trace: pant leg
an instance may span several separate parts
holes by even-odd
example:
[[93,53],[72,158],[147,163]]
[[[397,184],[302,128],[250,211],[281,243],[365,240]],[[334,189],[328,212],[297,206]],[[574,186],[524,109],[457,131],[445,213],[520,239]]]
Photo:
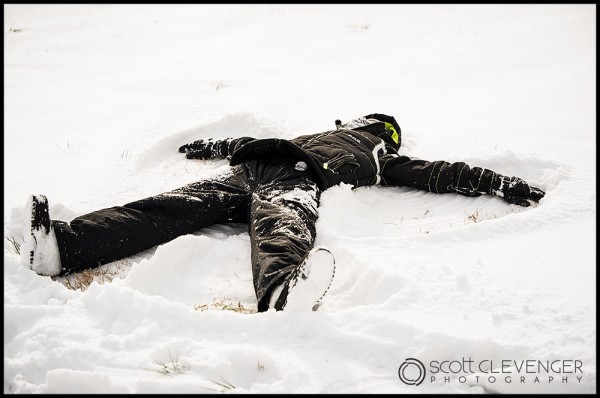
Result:
[[258,312],[269,310],[270,299],[274,289],[286,280],[297,266],[301,264],[313,246],[316,235],[315,224],[318,217],[318,205],[320,194],[318,187],[307,172],[294,170],[294,162],[287,161],[282,165],[275,163],[250,164],[250,175],[256,175],[256,185],[251,199],[249,229],[251,241],[251,254],[253,274],[253,280],[258,302]]
[[124,258],[186,234],[192,233],[204,227],[215,224],[229,222],[247,222],[250,197],[245,171],[239,166],[220,176],[196,182],[175,190],[126,204],[96,211],[76,218],[69,223],[61,221],[53,221],[53,227],[56,234],[61,260],[62,274],[97,266]]

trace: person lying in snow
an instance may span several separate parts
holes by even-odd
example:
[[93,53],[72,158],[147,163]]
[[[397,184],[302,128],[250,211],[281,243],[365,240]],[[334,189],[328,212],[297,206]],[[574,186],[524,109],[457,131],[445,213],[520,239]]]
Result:
[[471,167],[462,162],[430,161],[409,158],[398,154],[401,143],[401,129],[394,117],[377,113],[358,118],[344,124],[337,120],[335,129],[317,134],[304,135],[291,140],[277,139],[232,138],[221,140],[201,139],[179,147],[188,159],[228,158],[231,165],[227,173],[192,183],[178,189],[123,205],[95,211],[67,222],[50,219],[47,198],[43,195],[31,195],[25,207],[24,244],[21,250],[22,263],[39,274],[48,276],[63,275],[115,261],[214,224],[233,222],[249,223],[253,280],[259,311],[310,308],[315,310],[328,290],[335,272],[335,261],[330,251],[323,247],[314,247],[320,192],[341,183],[351,184],[354,188],[373,185],[406,186],[435,193],[455,193],[467,196],[495,195],[512,204],[527,206],[544,198],[545,192],[516,177],[507,177],[485,168]]

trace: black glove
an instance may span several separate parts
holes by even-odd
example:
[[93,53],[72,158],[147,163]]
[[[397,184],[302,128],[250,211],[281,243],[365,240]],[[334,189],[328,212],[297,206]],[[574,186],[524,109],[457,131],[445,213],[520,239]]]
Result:
[[202,139],[183,145],[179,149],[179,153],[186,153],[186,158],[191,159],[202,159],[225,158],[230,159],[232,156],[234,151],[247,143],[254,141],[256,139],[249,137],[239,137],[241,138],[212,139],[214,138]]
[[494,186],[496,187],[492,190],[492,194],[502,197],[506,202],[525,207],[530,206],[531,201],[538,202],[545,196],[545,192],[538,188],[531,186],[519,177],[509,177],[498,175]]
[[183,145],[179,148],[179,153],[186,153],[186,159],[208,159],[220,157],[226,157],[222,153],[223,146],[222,141],[218,140],[208,139],[201,139],[191,143]]

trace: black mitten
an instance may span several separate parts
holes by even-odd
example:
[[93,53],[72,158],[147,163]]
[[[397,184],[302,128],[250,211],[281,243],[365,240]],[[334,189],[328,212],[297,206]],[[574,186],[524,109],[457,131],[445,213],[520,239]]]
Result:
[[221,145],[219,145],[220,141],[211,139],[201,139],[193,142],[189,144],[182,145],[179,149],[179,153],[186,153],[186,159],[209,159],[217,157],[224,157],[221,153]]
[[179,153],[186,153],[186,158],[191,159],[201,159],[226,158],[230,159],[236,149],[244,145],[249,142],[254,141],[254,138],[248,137],[239,137],[241,138],[212,139],[214,138],[202,139],[183,145],[179,149]]
[[509,177],[497,175],[495,183],[493,185],[492,193],[503,198],[503,199],[509,203],[525,207],[530,206],[531,201],[538,202],[545,196],[545,192],[538,188],[531,186],[526,182],[520,178],[516,177]]

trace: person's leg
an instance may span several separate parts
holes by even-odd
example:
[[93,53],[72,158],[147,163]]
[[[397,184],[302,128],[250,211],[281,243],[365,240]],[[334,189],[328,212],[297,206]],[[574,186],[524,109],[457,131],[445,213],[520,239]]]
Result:
[[295,170],[295,161],[248,162],[249,174],[255,185],[250,208],[250,221],[251,253],[254,285],[258,302],[258,312],[266,311],[273,306],[280,311],[285,305],[285,297],[276,305],[280,292],[287,294],[286,282],[299,271],[299,267],[304,263],[314,244],[316,235],[315,224],[318,217],[318,207],[320,192],[317,185],[306,171]]
[[171,240],[179,236],[191,233],[209,225],[228,222],[246,222],[250,195],[245,174],[241,167],[234,167],[229,174],[196,182],[175,190],[123,205],[104,209],[80,216],[69,222],[53,220],[51,224],[56,237],[60,258],[61,268],[60,275],[97,266],[129,256]]

